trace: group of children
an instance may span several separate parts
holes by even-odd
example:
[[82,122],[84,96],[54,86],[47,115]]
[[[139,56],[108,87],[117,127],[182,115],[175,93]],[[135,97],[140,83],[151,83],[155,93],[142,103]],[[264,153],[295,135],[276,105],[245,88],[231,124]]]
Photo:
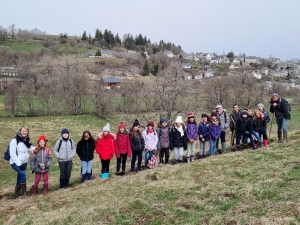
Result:
[[[135,120],[131,128],[127,130],[125,124],[121,122],[118,126],[116,134],[111,133],[109,124],[106,124],[96,140],[95,141],[88,129],[83,132],[81,140],[74,146],[73,141],[69,135],[69,130],[65,127],[61,132],[61,137],[56,143],[53,149],[55,155],[58,159],[60,171],[60,188],[68,188],[73,162],[72,160],[76,153],[79,157],[81,161],[81,183],[91,179],[92,175],[92,165],[94,157],[94,150],[98,154],[101,162],[101,172],[100,176],[104,179],[109,178],[110,166],[110,162],[115,154],[117,159],[116,172],[117,177],[125,175],[127,158],[131,158],[131,162],[130,173],[138,173],[142,168],[142,162],[143,152],[145,149],[145,168],[153,168],[159,164],[169,164],[170,150],[174,152],[174,164],[183,163],[184,150],[186,150],[186,159],[187,163],[195,161],[195,146],[198,138],[200,143],[199,159],[205,158],[208,153],[210,157],[216,154],[217,142],[221,135],[221,125],[219,115],[215,110],[210,115],[202,114],[200,123],[198,125],[194,115],[191,111],[187,113],[187,121],[183,122],[182,116],[177,116],[174,124],[169,127],[167,118],[162,118],[158,124],[156,129],[153,121],[149,121],[145,129],[141,133],[139,120]],[[230,127],[232,131],[232,137],[236,136],[236,151],[241,150],[240,141],[242,137],[244,145],[249,137],[253,150],[262,145],[261,136],[263,136],[263,140],[264,146],[268,146],[268,138],[266,132],[266,125],[270,119],[267,112],[263,110],[263,105],[259,103],[258,110],[252,115],[252,109],[239,111],[237,105],[233,105],[233,110],[230,116]],[[48,193],[48,175],[52,159],[52,155],[50,149],[46,146],[47,138],[42,134],[38,139],[38,145],[35,149],[30,151],[30,166],[33,173],[35,173],[35,179],[32,187],[33,195],[36,195],[41,177],[43,178],[44,184],[44,194]]]

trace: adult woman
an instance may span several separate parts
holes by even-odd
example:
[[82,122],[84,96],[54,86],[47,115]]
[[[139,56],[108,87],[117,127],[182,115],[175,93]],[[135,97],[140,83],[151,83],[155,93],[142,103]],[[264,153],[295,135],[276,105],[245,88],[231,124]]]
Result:
[[82,172],[81,170],[82,177],[81,181],[83,184],[86,179],[89,180],[91,179],[92,171],[92,164],[94,156],[95,145],[95,141],[90,132],[90,131],[87,130],[83,131],[83,132],[81,140],[77,143],[77,146],[76,151],[81,161],[81,166]]
[[26,170],[29,157],[28,151],[33,150],[34,150],[30,141],[29,134],[29,128],[25,126],[23,126],[16,132],[16,137],[12,139],[9,146],[10,158],[10,164],[13,169],[17,172],[17,180],[15,188],[15,196],[16,198],[20,196],[22,190],[22,198],[26,198]]
[[60,173],[60,188],[68,188],[70,176],[71,176],[72,164],[73,164],[72,159],[74,157],[76,149],[75,148],[73,142],[70,138],[69,134],[69,130],[67,128],[63,128],[61,132],[61,137],[56,143],[54,147],[54,153],[58,159],[59,163]]

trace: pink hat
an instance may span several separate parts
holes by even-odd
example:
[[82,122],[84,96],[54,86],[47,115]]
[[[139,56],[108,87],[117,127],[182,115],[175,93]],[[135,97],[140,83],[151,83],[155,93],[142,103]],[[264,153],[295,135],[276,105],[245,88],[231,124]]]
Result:
[[194,117],[194,114],[192,112],[188,112],[187,115],[188,118],[193,117]]

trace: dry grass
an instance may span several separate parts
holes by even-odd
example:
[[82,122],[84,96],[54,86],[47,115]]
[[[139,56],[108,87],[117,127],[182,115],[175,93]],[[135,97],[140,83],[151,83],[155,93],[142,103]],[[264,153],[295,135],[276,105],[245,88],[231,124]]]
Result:
[[[46,196],[40,195],[23,199],[12,199],[13,185],[12,177],[5,177],[6,181],[4,185],[1,178],[0,223],[8,224],[166,224],[300,224],[299,182],[300,176],[299,142],[298,131],[292,134],[290,144],[278,144],[274,142],[269,148],[262,148],[256,151],[248,150],[237,153],[233,152],[196,161],[190,164],[174,165],[164,165],[154,169],[143,171],[137,174],[120,177],[114,175],[115,169],[115,161],[112,162],[111,169],[112,177],[108,180],[103,180],[98,177],[100,165],[97,157],[94,161],[94,180],[79,185],[79,175],[80,167],[78,158],[75,159],[75,164],[72,175],[72,183],[71,188],[64,190],[57,189],[59,173],[56,160],[54,160],[50,178],[50,193]],[[48,128],[50,137],[55,140],[59,134],[61,127],[57,124],[68,124],[72,123],[71,132],[79,137],[85,125],[95,132],[99,131],[101,126],[106,121],[94,121],[94,116],[89,123],[87,119],[75,119],[71,117],[61,118],[51,118],[44,122],[34,119],[30,123],[34,136],[44,130],[40,126],[41,122]],[[11,121],[10,127],[18,126],[19,122]],[[10,173],[11,168],[1,166],[0,168]],[[28,172],[28,177],[32,182],[32,177]],[[1,126],[5,125],[0,121]],[[14,179],[15,174],[11,173]]]

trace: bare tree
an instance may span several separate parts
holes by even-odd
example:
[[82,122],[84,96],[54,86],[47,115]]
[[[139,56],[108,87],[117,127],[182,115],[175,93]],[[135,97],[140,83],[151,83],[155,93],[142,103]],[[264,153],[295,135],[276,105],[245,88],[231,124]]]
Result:
[[14,83],[12,83],[7,86],[7,90],[5,98],[5,105],[10,111],[11,116],[13,117],[18,115],[19,104],[20,90],[20,84],[16,82]]
[[13,25],[10,25],[8,29],[12,39],[16,38],[15,37],[16,28],[15,30],[15,24],[11,24]]

